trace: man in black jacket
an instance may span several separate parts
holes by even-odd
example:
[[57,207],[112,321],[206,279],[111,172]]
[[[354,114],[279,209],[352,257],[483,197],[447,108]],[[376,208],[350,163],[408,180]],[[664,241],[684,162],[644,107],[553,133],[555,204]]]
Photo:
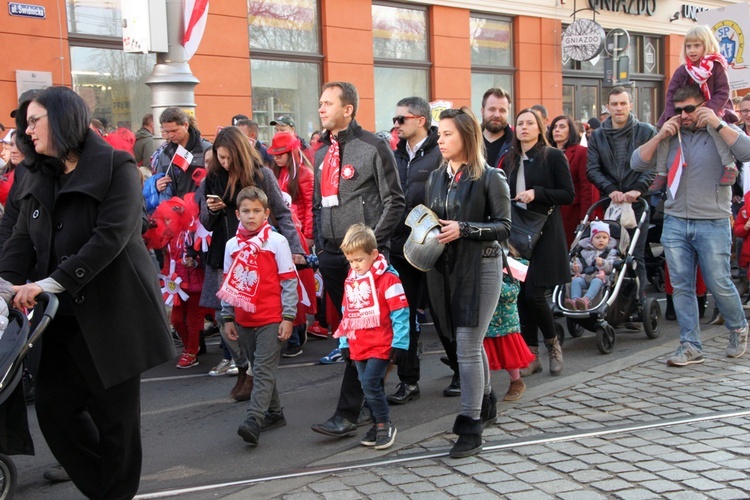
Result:
[[[393,123],[400,140],[394,153],[397,164],[401,186],[404,192],[406,206],[404,214],[391,239],[390,261],[399,274],[409,305],[410,342],[406,361],[398,366],[399,385],[396,392],[386,398],[390,404],[403,404],[412,399],[418,399],[420,394],[418,383],[420,375],[418,351],[419,331],[417,323],[417,310],[421,293],[425,288],[425,273],[413,267],[404,256],[403,247],[412,230],[405,225],[406,217],[415,206],[424,203],[425,193],[425,185],[430,175],[442,162],[442,156],[437,145],[437,127],[431,126],[432,120],[430,107],[427,101],[420,97],[409,97],[398,101]],[[439,335],[446,349],[454,373],[453,390],[446,389],[446,395],[460,395],[460,389],[455,344],[450,338]]]
[[[656,133],[656,129],[649,124],[640,122],[632,114],[632,99],[630,94],[624,87],[615,87],[609,93],[607,107],[610,115],[597,130],[592,133],[588,143],[587,177],[590,182],[599,189],[602,198],[609,197],[612,202],[621,203],[625,202],[632,203],[637,221],[643,212],[643,205],[637,201],[648,189],[654,177],[653,171],[637,172],[630,169],[630,159],[634,150],[651,139]],[[640,234],[634,253],[637,266],[636,272],[640,283],[641,300],[644,296],[644,290],[647,280],[644,258],[648,224],[646,224]],[[628,230],[632,238],[634,230]]]
[[510,149],[513,138],[513,130],[507,122],[511,107],[511,101],[510,94],[500,87],[487,89],[483,97],[481,113],[482,117],[482,127],[488,165],[498,167],[501,160]]

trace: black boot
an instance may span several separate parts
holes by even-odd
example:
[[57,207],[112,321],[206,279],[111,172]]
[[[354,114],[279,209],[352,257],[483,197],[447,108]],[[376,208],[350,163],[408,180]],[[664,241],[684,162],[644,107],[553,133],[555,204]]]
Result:
[[[676,320],[676,315],[673,302],[673,298],[671,294],[666,294],[666,309],[663,317],[667,320],[672,321]],[[704,309],[705,307],[705,296],[704,298]]]
[[449,453],[450,458],[462,458],[477,454],[482,450],[482,424],[480,419],[475,420],[463,415],[458,415],[454,424],[453,433],[459,436]]
[[482,423],[482,427],[484,428],[488,425],[494,424],[497,419],[497,399],[493,389],[490,393],[491,394],[483,396],[482,405],[480,415],[480,419]]
[[707,297],[708,296],[705,295],[701,296],[697,296],[699,319],[703,319],[703,318],[705,314],[706,307]]

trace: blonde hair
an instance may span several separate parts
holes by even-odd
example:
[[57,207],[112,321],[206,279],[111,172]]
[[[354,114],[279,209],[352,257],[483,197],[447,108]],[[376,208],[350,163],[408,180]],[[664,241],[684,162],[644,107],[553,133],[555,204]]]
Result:
[[344,254],[350,254],[360,250],[369,254],[377,249],[377,240],[373,230],[369,227],[362,223],[358,223],[349,227],[345,235],[342,243],[340,247]]
[[704,47],[704,56],[710,54],[719,54],[720,50],[718,42],[709,26],[705,25],[699,25],[690,29],[685,36],[683,45],[682,58],[684,63],[687,59],[685,45],[688,41],[693,42],[697,41],[702,43]]
[[[440,113],[439,120],[450,119],[452,120],[462,141],[463,146],[463,150],[466,156],[466,168],[469,179],[474,180],[481,178],[486,164],[485,149],[481,126],[473,113],[469,107],[464,106],[459,108],[446,109]],[[443,160],[443,164],[447,164],[447,160]]]

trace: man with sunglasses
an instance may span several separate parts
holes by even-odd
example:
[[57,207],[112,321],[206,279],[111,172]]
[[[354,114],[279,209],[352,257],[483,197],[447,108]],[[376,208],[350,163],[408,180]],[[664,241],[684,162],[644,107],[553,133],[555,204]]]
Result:
[[[635,172],[630,169],[630,159],[634,150],[648,141],[656,134],[656,130],[652,125],[638,121],[632,113],[632,97],[624,87],[615,87],[609,92],[607,108],[610,116],[605,119],[599,128],[594,131],[588,141],[587,164],[587,178],[599,191],[602,198],[608,197],[614,203],[632,203],[636,220],[639,220],[644,210],[643,206],[638,200],[647,191],[653,180],[655,174],[651,171]],[[640,301],[645,298],[644,288],[647,283],[647,277],[644,257],[647,239],[647,230],[642,230],[634,250],[634,257],[637,264],[636,271],[640,286]],[[639,323],[626,323],[625,326],[632,329],[640,329]],[[628,229],[630,236],[634,235],[635,229]]]
[[719,185],[723,165],[716,145],[709,131],[709,127],[716,131],[738,161],[750,161],[750,138],[735,126],[725,123],[708,107],[703,105],[704,98],[699,86],[689,85],[676,90],[673,98],[676,115],[666,122],[657,135],[636,150],[632,155],[631,166],[636,172],[645,172],[653,168],[658,144],[664,140],[669,141],[668,159],[670,186],[667,192],[662,240],[674,290],[673,300],[680,329],[680,345],[666,363],[670,366],[684,366],[703,362],[697,302],[695,298],[696,271],[699,264],[704,281],[712,293],[729,332],[729,340],[725,355],[730,358],[738,358],[746,352],[748,327],[738,292],[731,279],[730,262],[731,236],[731,187]]

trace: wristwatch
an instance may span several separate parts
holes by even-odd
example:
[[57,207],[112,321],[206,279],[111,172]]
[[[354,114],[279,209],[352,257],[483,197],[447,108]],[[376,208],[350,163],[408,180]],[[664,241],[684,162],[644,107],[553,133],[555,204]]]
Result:
[[714,129],[718,132],[725,126],[727,125],[727,122],[723,120],[722,119],[719,123],[719,125]]

